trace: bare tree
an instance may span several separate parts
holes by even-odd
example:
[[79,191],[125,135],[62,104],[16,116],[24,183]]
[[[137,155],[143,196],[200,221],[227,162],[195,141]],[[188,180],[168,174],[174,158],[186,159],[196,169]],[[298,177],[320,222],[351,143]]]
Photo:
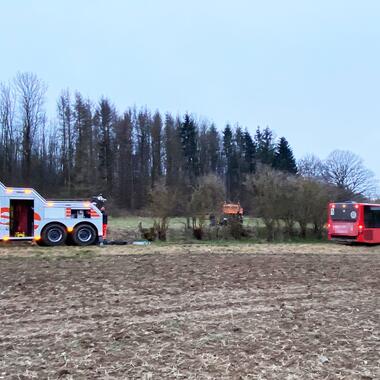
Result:
[[284,216],[284,184],[286,180],[286,175],[265,165],[259,165],[256,174],[248,175],[245,184],[246,191],[249,195],[248,198],[251,204],[251,208],[256,211],[257,216],[261,217],[266,227],[267,238],[268,242],[274,240],[276,228],[278,225],[278,221]]
[[60,150],[61,162],[64,184],[70,192],[72,185],[73,170],[74,160],[74,154],[75,138],[73,124],[73,112],[71,104],[70,94],[69,90],[63,90],[60,95],[57,102],[57,109],[60,128],[59,129]]
[[221,213],[221,206],[225,198],[224,186],[222,180],[215,175],[211,174],[199,178],[198,183],[192,195],[189,207],[189,211],[192,215],[193,223],[193,230],[198,228],[202,230],[206,221],[207,215],[217,215]]
[[30,182],[32,161],[32,155],[35,139],[38,129],[45,120],[45,112],[43,108],[44,102],[44,98],[47,88],[43,81],[40,80],[35,74],[26,72],[27,73],[18,73],[15,79],[15,85],[19,106],[21,127],[22,139],[22,170],[24,183]]
[[316,156],[312,154],[309,154],[299,160],[297,164],[298,169],[298,173],[303,177],[310,178],[322,178],[324,170],[324,164],[321,159],[320,159]]
[[15,95],[11,85],[2,83],[0,83],[0,147],[1,169],[1,173],[7,180],[10,178],[12,170],[16,163],[16,146],[14,118],[15,116]]
[[349,151],[339,150],[334,150],[327,158],[324,163],[323,177],[327,182],[335,185],[342,190],[347,190],[353,194],[362,195],[371,195],[375,191],[376,185],[375,178],[373,172],[368,169],[364,166],[363,161],[359,156]]
[[315,237],[321,237],[324,223],[326,223],[327,217],[327,204],[331,199],[337,197],[334,195],[340,191],[336,187],[311,178],[297,178],[297,189],[296,193],[297,205],[295,209],[296,213],[296,219],[299,224],[301,237],[305,238],[307,234],[307,228],[309,224],[313,225]]
[[277,190],[280,202],[274,206],[279,209],[278,210],[279,217],[285,225],[285,229],[284,231],[287,237],[290,238],[294,237],[295,233],[295,229],[297,209],[299,206],[297,203],[297,177],[288,173],[284,172],[282,174],[282,180],[278,186]]
[[167,186],[162,178],[161,180],[157,182],[149,194],[150,202],[150,211],[154,219],[154,224],[153,229],[156,235],[160,240],[165,241],[170,219],[175,213],[179,202],[181,202],[181,195]]

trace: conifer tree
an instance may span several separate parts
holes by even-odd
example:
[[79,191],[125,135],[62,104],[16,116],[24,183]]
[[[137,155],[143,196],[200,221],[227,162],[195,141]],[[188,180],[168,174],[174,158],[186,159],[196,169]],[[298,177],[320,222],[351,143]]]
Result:
[[181,144],[183,153],[184,161],[184,170],[189,180],[189,185],[194,185],[196,177],[199,175],[198,145],[197,137],[198,133],[197,127],[193,119],[186,113],[183,121],[180,128],[180,132]]
[[116,137],[115,152],[117,156],[115,162],[115,174],[117,177],[117,196],[119,204],[129,209],[135,209],[134,197],[135,191],[133,169],[133,158],[134,160],[133,152],[134,148],[133,143],[133,133],[132,110],[130,109],[124,113],[123,117],[119,119],[116,125]]
[[76,141],[75,158],[75,180],[77,193],[81,196],[92,192],[93,186],[93,179],[95,171],[95,166],[93,161],[95,154],[94,155],[93,132],[93,119],[91,105],[89,101],[84,100],[81,94],[78,91],[75,95],[74,110],[74,125],[75,133],[77,137]]
[[181,168],[183,160],[182,149],[180,135],[180,121],[176,122],[172,116],[168,112],[165,117],[164,140],[164,154],[165,160],[164,160],[166,171],[166,186],[170,188],[176,187],[181,179],[182,174],[181,172]]
[[266,165],[272,166],[274,165],[275,149],[276,148],[274,140],[273,132],[267,126],[262,132],[258,126],[255,137],[255,142],[257,150],[257,160]]
[[297,168],[295,159],[292,150],[287,141],[285,137],[281,137],[276,149],[274,163],[274,168],[282,171],[291,173],[296,175],[297,171]]
[[233,137],[232,130],[229,124],[227,124],[223,132],[223,153],[225,160],[225,180],[226,194],[227,200],[231,198],[232,187],[233,155]]
[[111,105],[108,99],[102,98],[100,101],[94,117],[95,122],[98,153],[97,162],[98,186],[100,191],[106,191],[108,195],[112,192],[113,186],[114,152],[114,130],[116,118],[116,112]]
[[162,175],[162,119],[160,114],[157,110],[153,117],[151,132],[152,167],[151,168],[151,183],[153,189],[155,183],[159,180]]
[[210,163],[208,147],[208,131],[207,124],[203,122],[199,129],[199,134],[198,138],[199,144],[199,176],[203,176],[207,175],[210,171]]
[[253,140],[251,136],[248,131],[249,130],[245,130],[244,137],[244,156],[246,172],[249,173],[253,173],[255,170],[255,158],[256,148]]
[[231,194],[230,196],[232,201],[240,201],[241,197],[241,192],[243,184],[246,171],[245,158],[244,160],[245,148],[244,133],[241,128],[242,127],[237,126],[234,135],[233,141],[234,145],[233,150],[231,166]]
[[214,124],[211,125],[207,133],[207,139],[208,155],[210,162],[210,171],[215,174],[221,174],[221,169],[220,171],[221,166],[220,147],[220,137],[219,133]]
[[147,204],[151,183],[150,172],[152,158],[151,153],[151,118],[148,110],[142,110],[137,114],[137,118],[135,123],[136,141],[136,157],[134,170],[136,197],[136,201],[135,205],[138,210]]

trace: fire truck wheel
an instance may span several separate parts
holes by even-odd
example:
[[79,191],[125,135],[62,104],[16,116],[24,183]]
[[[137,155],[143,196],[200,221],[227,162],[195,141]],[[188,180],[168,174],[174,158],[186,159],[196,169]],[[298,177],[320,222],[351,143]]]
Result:
[[67,237],[67,233],[65,228],[59,224],[48,224],[43,230],[41,234],[41,238],[43,245],[48,246],[57,246],[61,245],[65,243]]
[[76,227],[73,232],[72,239],[74,244],[80,246],[85,246],[94,244],[97,236],[94,227],[88,224],[83,224]]

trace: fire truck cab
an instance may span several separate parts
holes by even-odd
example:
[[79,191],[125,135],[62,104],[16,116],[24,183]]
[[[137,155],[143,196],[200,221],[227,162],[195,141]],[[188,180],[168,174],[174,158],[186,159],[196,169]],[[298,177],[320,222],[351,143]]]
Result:
[[95,205],[89,201],[52,201],[44,199],[36,190],[29,188],[21,188],[5,187],[0,181],[0,241],[27,240],[35,240],[39,245],[56,246],[64,244],[70,244],[82,246],[90,245],[102,242],[102,213]]

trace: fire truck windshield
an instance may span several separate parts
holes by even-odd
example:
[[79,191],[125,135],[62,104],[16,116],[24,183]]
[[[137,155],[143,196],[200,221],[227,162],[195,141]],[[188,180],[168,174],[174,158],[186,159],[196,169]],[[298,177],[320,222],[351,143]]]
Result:
[[358,210],[356,209],[354,204],[340,204],[338,203],[334,205],[336,206],[330,209],[330,214],[331,220],[335,221],[356,222],[358,217]]

